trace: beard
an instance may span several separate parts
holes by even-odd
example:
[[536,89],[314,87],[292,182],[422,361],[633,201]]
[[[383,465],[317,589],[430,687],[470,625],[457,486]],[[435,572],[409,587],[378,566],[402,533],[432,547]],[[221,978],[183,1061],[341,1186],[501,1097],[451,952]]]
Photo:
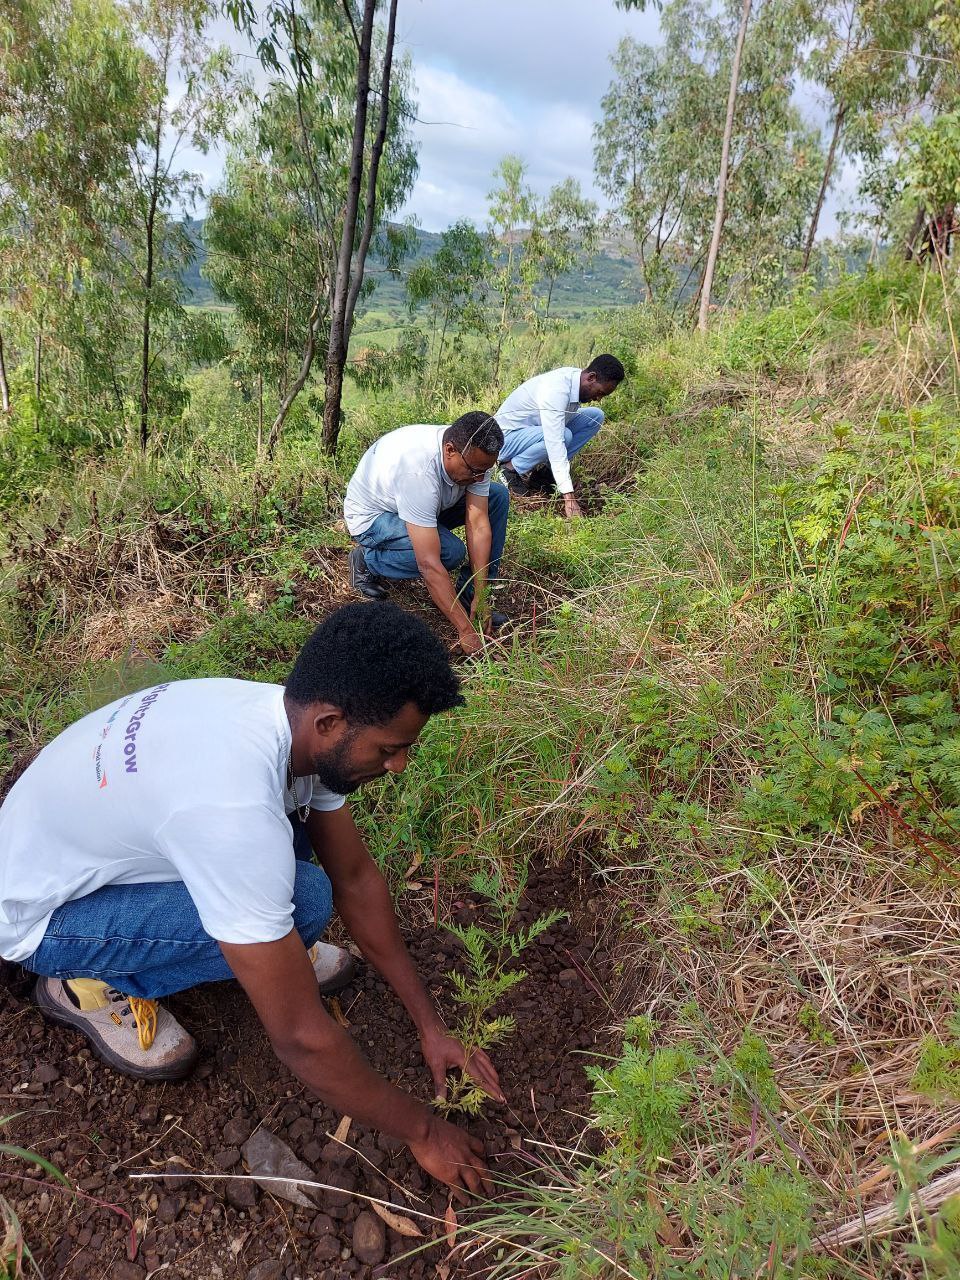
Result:
[[374,780],[381,775],[359,775],[352,769],[350,758],[354,741],[357,735],[357,731],[348,731],[342,741],[325,754],[315,756],[311,762],[312,772],[324,787],[337,794],[346,795],[353,793],[366,783]]

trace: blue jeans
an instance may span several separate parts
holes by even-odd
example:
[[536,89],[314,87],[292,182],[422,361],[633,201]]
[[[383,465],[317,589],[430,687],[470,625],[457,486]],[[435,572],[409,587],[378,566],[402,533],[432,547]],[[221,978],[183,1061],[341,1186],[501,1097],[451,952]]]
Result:
[[[229,980],[234,977],[217,942],[205,932],[191,897],[182,881],[121,885],[109,885],[59,906],[54,912],[38,949],[21,964],[26,970],[54,978],[88,977],[102,980],[126,995],[155,999],[204,983]],[[312,853],[304,828],[297,821],[294,825],[294,846],[297,856],[294,896],[294,926],[308,948],[320,938],[332,914],[332,887],[324,869],[310,860]]]
[[[395,513],[382,513],[356,540],[364,551],[364,559],[370,572],[387,579],[416,579],[420,573],[405,522]],[[441,563],[450,571],[463,566],[457,582],[457,589],[462,603],[469,604],[472,599],[472,572],[468,564],[463,565],[468,552],[464,542],[451,531],[465,524],[466,501],[464,496],[454,505],[438,512]],[[505,539],[509,505],[509,492],[503,484],[491,482],[488,502],[488,512],[491,531],[491,548],[488,577],[491,582],[497,578]]]
[[[549,461],[542,426],[538,423],[530,426],[509,429],[504,432],[504,442],[498,458],[501,463],[509,461],[518,474],[526,475],[535,467]],[[604,412],[596,406],[588,406],[579,410],[570,420],[565,429],[564,435],[568,460],[573,458],[599,431],[604,421]]]

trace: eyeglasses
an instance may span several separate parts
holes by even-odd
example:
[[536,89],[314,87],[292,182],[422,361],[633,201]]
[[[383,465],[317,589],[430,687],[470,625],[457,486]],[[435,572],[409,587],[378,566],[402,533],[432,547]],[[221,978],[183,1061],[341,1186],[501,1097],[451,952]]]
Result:
[[478,469],[467,463],[463,453],[461,450],[455,450],[472,476],[476,478],[483,477],[488,469],[489,468],[485,467]]

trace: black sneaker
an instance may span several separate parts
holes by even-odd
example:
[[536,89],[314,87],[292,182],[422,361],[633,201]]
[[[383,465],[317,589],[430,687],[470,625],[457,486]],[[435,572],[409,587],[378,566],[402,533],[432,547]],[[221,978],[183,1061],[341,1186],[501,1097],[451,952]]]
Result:
[[528,483],[528,477],[519,473],[508,463],[502,463],[501,468],[502,476],[510,492],[520,496],[527,496],[530,491]]
[[355,545],[350,551],[348,561],[349,565],[350,585],[363,597],[370,600],[382,600],[386,598],[387,593],[367,567],[362,548]]

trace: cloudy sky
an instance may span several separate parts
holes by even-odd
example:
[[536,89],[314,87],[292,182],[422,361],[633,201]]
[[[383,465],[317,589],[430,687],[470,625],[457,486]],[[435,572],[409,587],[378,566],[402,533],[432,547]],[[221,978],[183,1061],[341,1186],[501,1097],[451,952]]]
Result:
[[[483,225],[492,172],[505,153],[517,153],[527,162],[531,185],[540,193],[571,175],[605,208],[605,202],[594,186],[592,128],[611,77],[609,57],[625,34],[650,44],[659,40],[657,13],[624,13],[611,0],[399,0],[397,45],[413,58],[418,105],[419,177],[405,211],[427,230],[440,231],[462,216]],[[190,158],[211,182],[217,179],[221,159],[215,155]],[[836,228],[835,212],[849,179],[829,201],[821,228],[828,234]],[[220,22],[214,36],[238,47],[236,33]],[[804,105],[816,119],[822,116],[817,103],[808,94]]]

